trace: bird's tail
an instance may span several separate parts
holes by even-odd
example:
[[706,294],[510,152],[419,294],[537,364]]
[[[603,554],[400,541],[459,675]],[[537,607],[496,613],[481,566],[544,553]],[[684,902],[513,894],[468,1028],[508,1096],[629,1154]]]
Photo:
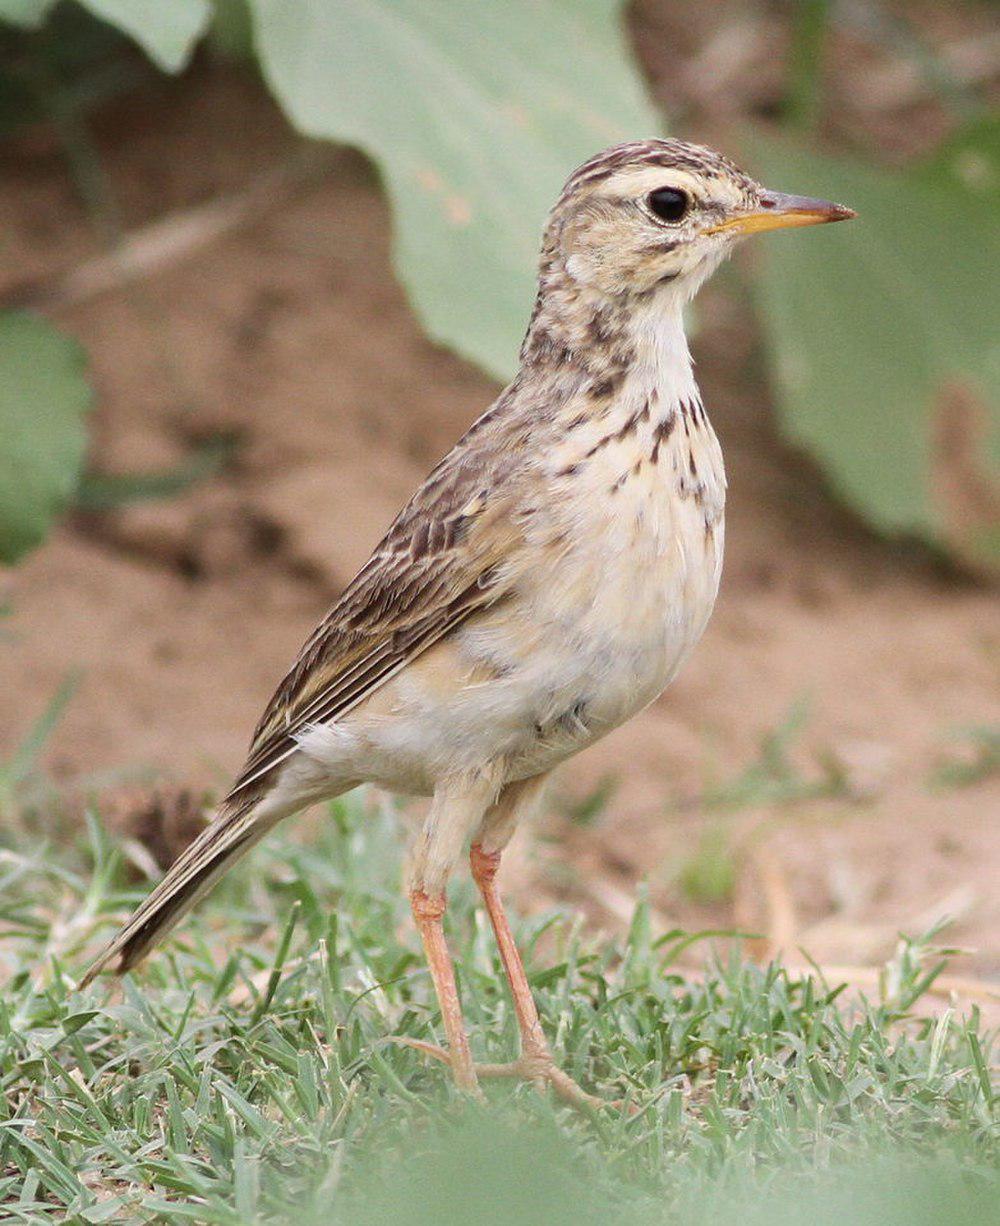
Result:
[[80,984],[83,988],[106,968],[122,974],[138,963],[174,926],[207,891],[230,865],[247,851],[287,812],[266,812],[264,804],[240,805],[230,801],[225,803],[210,825],[185,849],[156,886],[86,972]]

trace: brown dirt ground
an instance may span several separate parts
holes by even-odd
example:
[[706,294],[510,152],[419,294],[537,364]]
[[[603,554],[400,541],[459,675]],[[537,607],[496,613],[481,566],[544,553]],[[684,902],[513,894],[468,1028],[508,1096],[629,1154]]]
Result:
[[[216,429],[238,434],[237,460],[221,474],[175,499],[69,520],[17,570],[0,576],[10,608],[0,658],[0,756],[18,744],[68,671],[80,665],[84,681],[51,740],[45,760],[58,779],[85,783],[101,771],[107,791],[139,764],[177,785],[219,787],[238,764],[259,709],[301,642],[421,476],[497,391],[487,378],[425,341],[389,269],[387,209],[362,159],[343,152],[278,208],[141,283],[51,313],[87,346],[97,391],[92,464],[107,472],[170,467]],[[879,542],[829,498],[820,475],[776,438],[741,274],[720,277],[705,294],[696,351],[704,393],[727,453],[731,484],[727,567],[716,616],[687,670],[662,700],[565,771],[540,828],[519,838],[506,881],[525,907],[567,897],[608,927],[624,922],[639,878],[649,878],[659,924],[748,924],[831,964],[869,964],[890,954],[897,934],[955,914],[947,939],[973,950],[954,970],[1000,977],[1000,796],[995,780],[940,792],[926,782],[952,728],[1000,719],[996,593],[947,571],[915,548]],[[156,84],[101,117],[97,130],[107,172],[129,229],[237,190],[289,155],[294,142],[255,84],[237,72],[204,69],[180,86]],[[38,133],[3,152],[0,207],[9,281],[55,274],[95,252],[95,237],[52,144]],[[729,783],[757,759],[761,740],[807,694],[811,713],[789,754],[804,779],[817,780],[833,761],[843,782],[836,796],[779,805],[751,795],[741,807],[716,813],[699,802],[707,781]],[[735,887],[718,901],[697,901],[678,884],[706,829],[732,859]],[[670,68],[651,5],[635,23],[656,88]],[[615,787],[604,809],[586,828],[566,810],[610,777]],[[766,73],[744,72],[745,93],[766,90]],[[706,128],[722,121],[704,107]]]

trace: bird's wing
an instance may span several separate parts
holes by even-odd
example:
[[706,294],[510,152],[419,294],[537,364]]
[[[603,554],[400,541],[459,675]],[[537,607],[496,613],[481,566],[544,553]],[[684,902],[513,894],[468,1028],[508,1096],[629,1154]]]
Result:
[[229,796],[237,798],[295,751],[298,735],[309,725],[331,721],[346,714],[403,667],[477,610],[496,602],[504,595],[509,562],[521,538],[513,510],[510,475],[477,457],[475,448],[459,446],[443,461],[404,508],[377,549],[309,639],[268,704],[255,731],[246,762]]

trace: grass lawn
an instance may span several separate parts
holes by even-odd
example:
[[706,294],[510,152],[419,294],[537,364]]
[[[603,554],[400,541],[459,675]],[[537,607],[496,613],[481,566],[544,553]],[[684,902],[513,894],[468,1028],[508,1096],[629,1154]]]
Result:
[[[990,1088],[990,1040],[975,1015],[920,1019],[919,998],[941,959],[927,943],[904,944],[887,972],[885,1001],[866,1004],[834,985],[709,952],[703,977],[677,970],[677,955],[693,938],[676,932],[653,940],[641,900],[625,942],[596,945],[566,913],[517,925],[547,1032],[562,1066],[593,1092],[628,1104],[584,1119],[523,1085],[488,1083],[486,1106],[464,1103],[441,1068],[388,1036],[442,1037],[434,997],[399,888],[402,843],[392,811],[356,795],[337,805],[307,845],[278,832],[226,880],[168,945],[119,987],[107,979],[78,994],[73,985],[90,956],[140,890],[94,822],[77,848],[56,851],[21,825],[0,857],[0,1222],[411,1223],[420,1224],[705,1223],[995,1223],[998,1219],[998,1097]],[[474,1051],[484,1060],[503,1060],[515,1053],[516,1029],[485,918],[464,878],[452,890],[450,929]]]

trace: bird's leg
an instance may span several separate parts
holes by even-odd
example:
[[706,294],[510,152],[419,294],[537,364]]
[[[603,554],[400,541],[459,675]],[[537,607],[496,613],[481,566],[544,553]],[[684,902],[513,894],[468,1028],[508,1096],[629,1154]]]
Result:
[[423,945],[440,1007],[448,1048],[444,1049],[434,1044],[406,1037],[395,1040],[450,1064],[458,1088],[469,1093],[478,1094],[477,1078],[462,1017],[453,964],[445,939],[443,921],[446,904],[445,886],[452,870],[460,858],[466,840],[494,805],[498,789],[495,773],[487,769],[439,781],[423,826],[411,849],[407,871],[407,888],[413,914]]
[[[494,782],[487,773],[452,781],[436,789],[429,816],[413,849],[409,871],[409,896],[439,1000],[448,1048],[405,1036],[395,1040],[450,1065],[458,1087],[472,1093],[478,1093],[477,1077],[525,1078],[539,1085],[550,1085],[562,1098],[576,1106],[589,1109],[606,1104],[585,1092],[555,1064],[544,1035],[522,962],[506,917],[495,881],[502,851],[513,833],[516,818],[531,802],[537,802],[545,782],[543,777],[519,781],[504,787],[497,796]],[[520,1059],[508,1064],[473,1064],[458,998],[453,966],[445,941],[442,924],[445,905],[444,885],[467,836],[476,830],[470,856],[472,874],[484,899],[510,986],[521,1037]]]
[[485,852],[480,844],[473,844],[470,850],[471,873],[484,901],[510,988],[521,1037],[521,1054],[524,1061],[551,1061],[551,1057],[521,957],[515,943],[495,880],[501,858],[501,851]]
[[486,906],[511,992],[521,1038],[521,1056],[511,1064],[475,1066],[480,1076],[521,1077],[541,1085],[548,1084],[566,1101],[576,1106],[591,1109],[606,1104],[586,1092],[555,1064],[545,1037],[521,957],[515,943],[495,880],[501,857],[501,851],[485,851],[480,844],[473,844],[470,853],[471,872]]
[[[457,1086],[463,1091],[475,1094],[479,1088],[463,1020],[452,960],[446,943],[443,926],[446,897],[443,889],[432,893],[417,887],[409,892],[411,908],[422,942],[439,1003],[448,1046],[447,1056]],[[431,1046],[412,1041],[411,1045],[421,1050],[427,1050]],[[439,1054],[436,1047],[431,1054]]]

